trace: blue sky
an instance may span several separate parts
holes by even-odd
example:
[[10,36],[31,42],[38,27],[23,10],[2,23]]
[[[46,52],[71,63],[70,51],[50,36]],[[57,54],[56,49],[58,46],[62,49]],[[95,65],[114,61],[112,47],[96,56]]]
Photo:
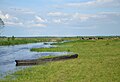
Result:
[[95,36],[114,35],[120,35],[120,0],[0,0],[0,17],[5,23],[5,27],[4,27],[2,35],[9,36],[55,36],[91,36],[91,35]]

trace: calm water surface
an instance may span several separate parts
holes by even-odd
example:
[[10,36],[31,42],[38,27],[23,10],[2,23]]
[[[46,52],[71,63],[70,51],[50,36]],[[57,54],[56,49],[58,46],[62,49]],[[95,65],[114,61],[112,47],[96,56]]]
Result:
[[26,44],[11,46],[0,46],[0,78],[2,78],[7,75],[7,74],[12,73],[16,71],[24,68],[26,66],[16,66],[15,60],[28,59],[36,59],[42,56],[53,55],[60,55],[69,54],[66,52],[31,52],[30,49],[33,48],[38,48],[49,47],[53,47],[51,44],[50,46],[51,42],[50,42],[46,45],[43,43],[36,43]]

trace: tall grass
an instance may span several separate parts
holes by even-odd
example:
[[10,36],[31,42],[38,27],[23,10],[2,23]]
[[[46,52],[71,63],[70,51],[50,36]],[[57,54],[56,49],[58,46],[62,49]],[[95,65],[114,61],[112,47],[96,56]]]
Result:
[[58,42],[60,42],[66,40],[77,40],[80,39],[75,37],[71,38],[66,38],[62,37],[64,38],[54,37],[47,37],[33,38],[17,38],[13,37],[15,38],[11,37],[7,37],[9,38],[0,38],[0,46],[8,45],[12,45],[25,44],[30,43],[43,42],[55,42],[53,41]]

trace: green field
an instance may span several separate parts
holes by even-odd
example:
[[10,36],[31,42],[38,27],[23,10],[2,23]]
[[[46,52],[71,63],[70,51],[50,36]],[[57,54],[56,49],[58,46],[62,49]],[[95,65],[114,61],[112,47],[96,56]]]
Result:
[[77,40],[80,38],[74,37],[63,37],[65,38],[59,37],[37,37],[33,38],[35,37],[27,38],[24,37],[22,38],[13,37],[15,38],[11,37],[7,37],[3,38],[0,37],[0,46],[14,45],[23,44],[31,43],[42,42],[58,42],[66,40]]
[[39,51],[43,52],[50,51],[68,51],[73,52],[79,54],[79,57],[76,59],[67,60],[61,61],[52,62],[40,65],[39,65],[24,69],[25,70],[18,71],[6,77],[5,80],[1,80],[1,81],[17,82],[55,82],[120,82],[120,40],[114,40],[110,39],[112,40],[80,40],[69,42],[55,44],[59,46],[56,48],[49,48],[33,49],[30,50],[34,51]]

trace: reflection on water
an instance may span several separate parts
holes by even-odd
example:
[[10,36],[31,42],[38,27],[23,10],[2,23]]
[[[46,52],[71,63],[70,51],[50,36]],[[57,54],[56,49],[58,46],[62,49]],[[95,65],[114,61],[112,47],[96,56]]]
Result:
[[24,68],[23,66],[16,67],[16,65],[15,60],[28,59],[36,59],[42,56],[53,55],[60,55],[67,54],[67,52],[30,52],[30,49],[33,48],[39,48],[48,47],[52,47],[52,45],[50,45],[50,41],[46,46],[44,43],[39,43],[25,44],[21,45],[9,46],[0,46],[0,78],[2,78],[9,72],[11,73],[16,71],[17,70]]

